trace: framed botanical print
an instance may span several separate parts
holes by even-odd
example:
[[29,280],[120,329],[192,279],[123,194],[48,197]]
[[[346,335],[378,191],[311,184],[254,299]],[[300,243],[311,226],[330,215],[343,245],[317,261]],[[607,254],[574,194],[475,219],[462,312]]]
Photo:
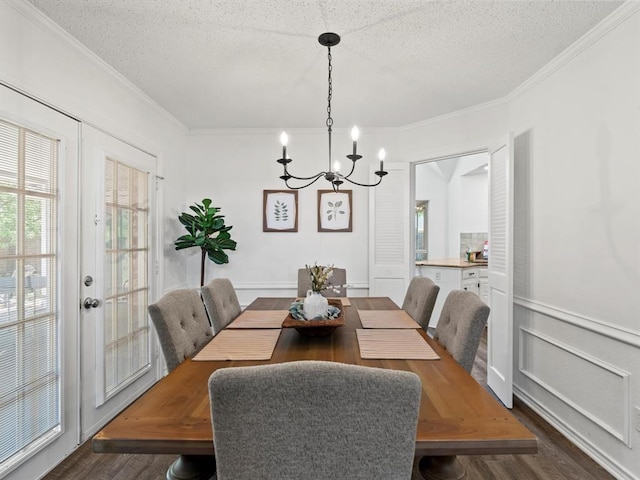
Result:
[[297,190],[263,190],[263,232],[298,232],[298,194]]
[[344,190],[336,192],[332,190],[318,190],[318,232],[352,232],[352,216],[351,212],[352,194],[352,190]]

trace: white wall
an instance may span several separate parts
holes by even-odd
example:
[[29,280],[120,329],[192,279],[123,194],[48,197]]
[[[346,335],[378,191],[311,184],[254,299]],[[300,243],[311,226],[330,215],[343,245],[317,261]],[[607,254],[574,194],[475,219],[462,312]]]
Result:
[[488,210],[489,206],[488,191],[488,175],[484,173],[478,174],[468,174],[488,163],[488,154],[482,153],[462,157],[458,159],[454,173],[449,184],[449,208],[448,257],[460,257],[460,233],[488,232]]
[[429,200],[427,229],[428,241],[428,259],[448,258],[448,183],[434,162],[417,165],[415,171],[416,200]]
[[[229,277],[238,291],[240,303],[247,304],[257,296],[295,296],[297,288],[297,269],[316,262],[321,264],[332,263],[337,267],[346,268],[350,295],[367,295],[368,289],[368,189],[356,186],[342,185],[342,190],[352,189],[353,232],[317,232],[317,191],[331,189],[330,183],[323,179],[298,193],[298,232],[262,232],[263,204],[263,190],[277,190],[286,189],[280,177],[283,167],[275,161],[282,155],[278,131],[241,131],[200,132],[190,135],[188,151],[184,153],[188,159],[188,187],[185,198],[187,205],[209,196],[225,216],[226,225],[233,225],[232,238],[238,242],[237,250],[229,253],[230,264],[219,266],[208,262],[205,282],[214,277]],[[321,128],[310,130],[288,130],[289,138],[288,154],[293,160],[289,167],[291,172],[300,176],[308,176],[328,168],[327,131]],[[377,162],[377,152],[383,145],[387,151],[387,161],[394,161],[397,157],[396,141],[385,132],[362,130],[358,149],[364,157],[357,162],[355,180],[367,182],[368,162]],[[333,158],[346,167],[345,155],[352,152],[349,131],[333,130]],[[198,252],[184,251],[178,252],[189,262],[187,284],[196,285],[199,280]]]
[[516,135],[516,249],[514,329],[514,384],[517,393],[619,478],[640,478],[640,437],[636,409],[640,404],[640,257],[636,254],[640,239],[640,13],[636,13],[587,48],[581,45],[575,58],[565,56],[563,65],[514,97],[510,104],[510,125]]

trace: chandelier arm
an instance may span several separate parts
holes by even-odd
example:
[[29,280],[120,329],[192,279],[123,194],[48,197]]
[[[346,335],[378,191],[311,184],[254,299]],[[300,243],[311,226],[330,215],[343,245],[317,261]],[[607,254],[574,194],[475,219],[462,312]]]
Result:
[[[320,174],[315,177],[315,179],[308,183],[304,185],[296,187],[288,185],[288,180],[285,180],[285,185],[290,189],[297,190],[305,188],[311,185],[321,178],[322,178],[322,174]],[[299,179],[296,177],[291,177],[297,179]],[[314,177],[310,177],[308,178],[312,178]]]
[[353,173],[355,169],[355,164],[356,164],[353,160],[352,162],[352,166],[350,172],[346,175],[341,175],[341,177],[346,178],[350,177]]
[[297,180],[317,180],[317,179],[326,175],[326,172],[321,172],[312,176],[306,177],[300,177],[293,175],[288,171],[285,173],[290,177]]
[[354,181],[346,177],[343,177],[343,179],[355,185],[365,187],[374,187],[380,184],[382,180],[382,176],[379,176],[377,183],[369,184],[365,184]]

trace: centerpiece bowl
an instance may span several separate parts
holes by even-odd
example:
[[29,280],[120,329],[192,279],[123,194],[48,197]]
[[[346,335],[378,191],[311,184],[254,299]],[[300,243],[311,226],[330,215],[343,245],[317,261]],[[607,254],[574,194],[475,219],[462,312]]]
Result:
[[345,324],[341,301],[336,299],[329,299],[328,301],[329,305],[337,308],[340,312],[337,317],[330,319],[311,319],[313,320],[298,319],[294,318],[290,312],[282,324],[282,328],[295,328],[298,333],[304,336],[311,336],[315,337],[328,335],[334,332],[337,328],[342,326]]

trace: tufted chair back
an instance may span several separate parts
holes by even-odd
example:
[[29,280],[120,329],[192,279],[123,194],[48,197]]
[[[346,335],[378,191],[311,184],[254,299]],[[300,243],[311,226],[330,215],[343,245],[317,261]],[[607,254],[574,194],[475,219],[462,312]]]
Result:
[[438,341],[467,371],[471,372],[480,340],[491,309],[473,292],[458,290],[452,290],[446,298],[433,338]]
[[148,311],[156,329],[169,371],[175,369],[180,363],[193,354],[213,337],[204,306],[197,290],[193,289],[179,289],[167,293],[155,303],[148,306]]
[[415,452],[416,431],[422,389],[419,377],[412,372],[317,361],[295,361],[281,364],[222,368],[211,374],[209,385],[217,474],[219,480],[254,479],[410,479]]
[[[336,286],[337,292],[327,290],[323,290],[320,294],[326,297],[347,297],[346,278],[346,269],[340,268],[334,268],[330,283]],[[305,268],[303,268],[298,270],[298,297],[306,297],[307,291],[311,289],[311,279]]]
[[402,309],[406,311],[417,322],[422,326],[425,331],[427,330],[440,287],[427,277],[414,277],[411,281],[408,288],[403,302]]
[[223,278],[218,278],[212,280],[206,285],[201,288],[202,297],[213,328],[214,336],[223,329],[232,321],[240,315],[241,309],[235,290],[229,279]]

